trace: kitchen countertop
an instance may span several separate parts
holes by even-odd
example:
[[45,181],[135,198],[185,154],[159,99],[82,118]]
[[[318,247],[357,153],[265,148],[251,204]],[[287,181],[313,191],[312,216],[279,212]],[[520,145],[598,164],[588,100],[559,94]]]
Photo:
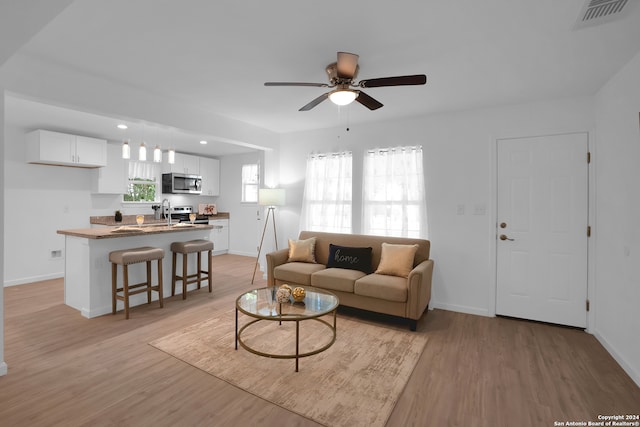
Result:
[[[99,225],[115,226],[130,225],[136,225],[136,215],[123,215],[123,221],[116,223],[113,214],[108,216],[90,216],[90,224]],[[154,214],[144,215],[144,224],[164,224],[168,221],[165,219],[155,219]],[[229,219],[229,212],[218,212],[218,214],[209,216],[209,220],[224,219]]]
[[136,225],[129,225],[109,227],[72,229],[62,230],[57,230],[58,234],[78,237],[90,239],[106,239],[155,234],[202,230],[209,229],[213,229],[214,225],[202,224],[179,223],[182,225],[173,224],[170,228],[164,220],[161,224],[144,224],[139,227]]

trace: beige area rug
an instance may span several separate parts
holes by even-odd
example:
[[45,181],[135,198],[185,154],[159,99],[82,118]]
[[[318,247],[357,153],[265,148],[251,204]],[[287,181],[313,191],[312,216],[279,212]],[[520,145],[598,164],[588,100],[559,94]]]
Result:
[[[241,347],[234,349],[235,327],[235,311],[231,310],[216,317],[199,323],[154,341],[150,345],[250,393],[326,426],[384,426],[406,384],[427,341],[427,337],[417,332],[395,330],[338,317],[337,322],[337,338],[333,346],[322,353],[299,359],[299,372],[295,373],[295,359],[282,359],[268,358],[252,354]],[[242,336],[246,343],[262,351],[277,351],[295,354],[295,322],[260,321],[246,329]],[[329,342],[332,336],[328,327],[313,319],[300,322],[300,351],[305,352]],[[251,319],[239,313],[240,326],[248,323]],[[333,317],[325,317],[330,323]]]

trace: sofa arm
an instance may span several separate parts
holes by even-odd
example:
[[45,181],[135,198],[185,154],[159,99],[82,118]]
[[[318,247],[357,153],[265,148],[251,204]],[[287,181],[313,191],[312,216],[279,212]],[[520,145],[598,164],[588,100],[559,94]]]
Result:
[[266,254],[267,268],[267,280],[268,286],[275,286],[275,281],[273,271],[277,266],[287,263],[289,252],[288,247],[287,249],[283,249],[273,252]]
[[434,265],[434,261],[430,259],[424,261],[419,264],[410,272],[407,280],[408,286],[408,291],[407,310],[406,317],[411,319],[418,320],[420,318],[430,302],[432,279]]

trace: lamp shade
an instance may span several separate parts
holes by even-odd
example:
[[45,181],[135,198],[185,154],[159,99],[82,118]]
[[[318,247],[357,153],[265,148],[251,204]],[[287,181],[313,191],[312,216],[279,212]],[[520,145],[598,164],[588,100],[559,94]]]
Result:
[[285,204],[285,189],[264,188],[259,190],[259,204],[265,206],[281,206]]

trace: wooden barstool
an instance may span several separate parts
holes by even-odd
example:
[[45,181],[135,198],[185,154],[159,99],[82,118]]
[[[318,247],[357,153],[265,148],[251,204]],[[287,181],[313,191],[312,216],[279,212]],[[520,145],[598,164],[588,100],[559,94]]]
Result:
[[[129,320],[129,296],[140,293],[147,292],[147,297],[148,303],[151,303],[151,291],[158,292],[160,308],[163,308],[163,294],[162,261],[165,253],[163,249],[154,247],[140,247],[137,248],[113,251],[109,253],[109,260],[112,264],[112,313],[116,314],[116,301],[121,299],[124,303],[125,318]],[[146,281],[132,285],[129,284],[128,270],[128,265],[146,262]],[[157,260],[158,284],[153,287],[151,277],[151,261]],[[117,286],[117,266],[122,264],[123,270],[123,285],[119,289]],[[121,296],[119,292],[123,293]]]
[[[208,284],[209,292],[212,293],[212,279],[211,275],[212,269],[212,261],[213,241],[201,239],[183,242],[173,242],[170,248],[173,254],[172,259],[172,296],[175,296],[176,285],[176,281],[182,281],[182,299],[186,299],[187,287],[188,284],[197,283],[197,289],[201,289],[201,282],[208,279]],[[197,272],[192,274],[188,274],[188,254],[197,252]],[[201,254],[205,251],[208,253],[208,271],[202,270]],[[177,253],[182,254],[182,276],[176,274]]]

